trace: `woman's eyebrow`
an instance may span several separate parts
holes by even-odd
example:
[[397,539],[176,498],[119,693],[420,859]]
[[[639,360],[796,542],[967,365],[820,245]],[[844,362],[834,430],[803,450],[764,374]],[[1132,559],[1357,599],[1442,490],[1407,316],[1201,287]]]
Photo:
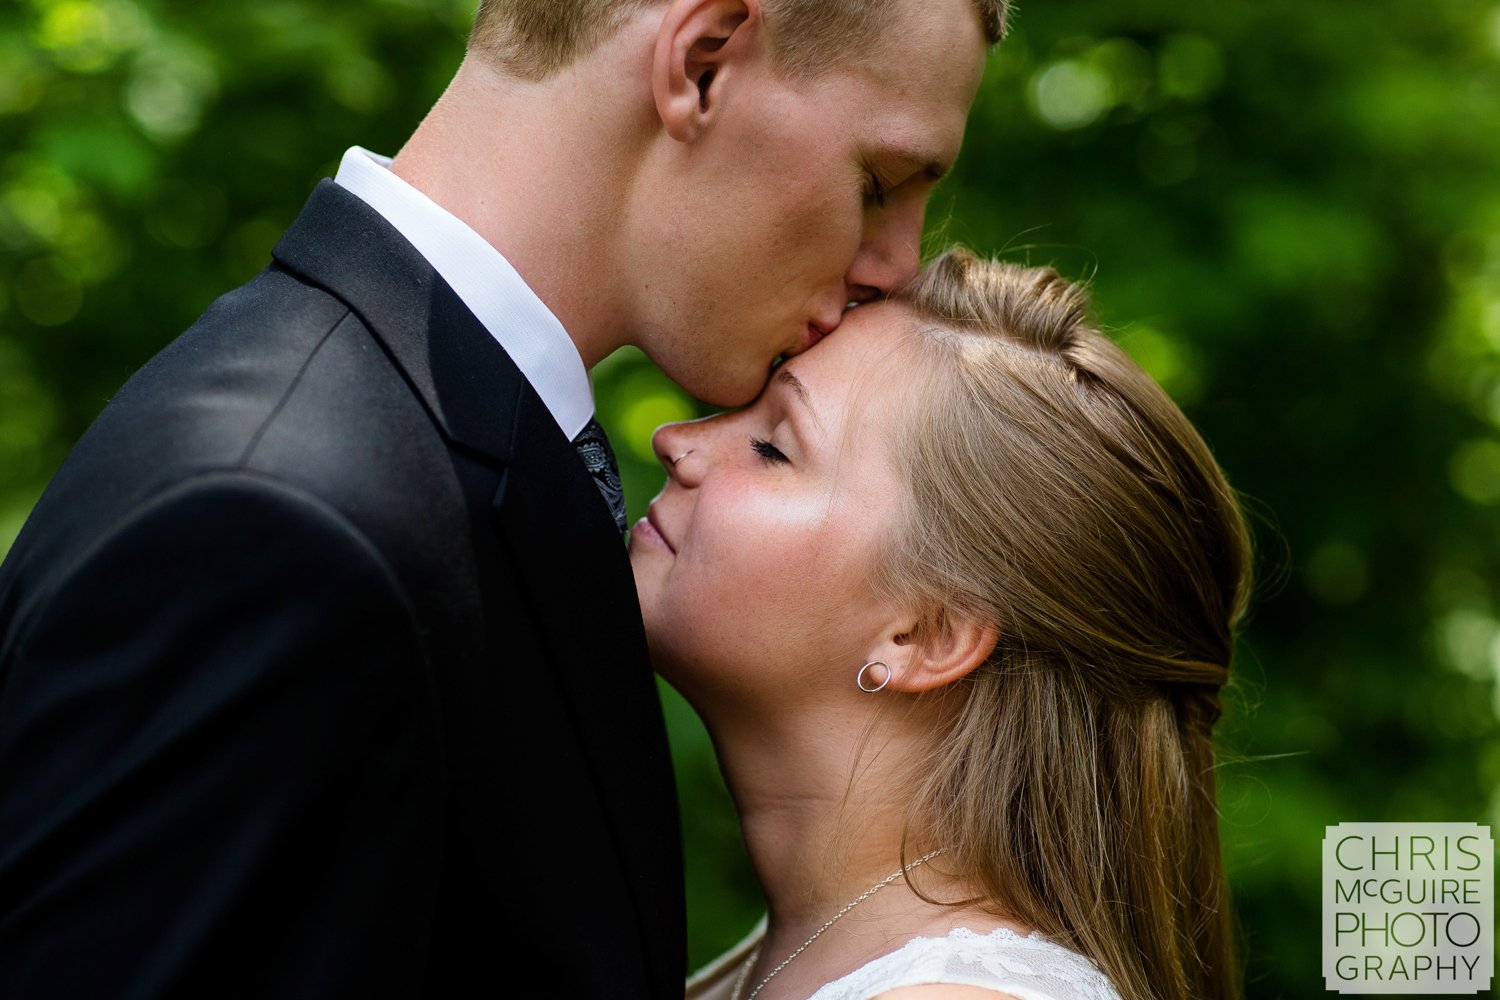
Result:
[[817,424],[820,430],[826,432],[811,401],[810,395],[806,387],[798,377],[786,367],[783,366],[777,369],[776,380],[787,386],[807,410]]

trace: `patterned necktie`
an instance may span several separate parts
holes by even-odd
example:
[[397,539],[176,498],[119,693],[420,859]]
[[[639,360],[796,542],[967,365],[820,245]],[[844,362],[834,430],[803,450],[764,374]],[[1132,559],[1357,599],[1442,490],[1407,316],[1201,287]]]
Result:
[[618,467],[611,447],[602,427],[596,418],[591,418],[583,430],[573,439],[573,443],[588,471],[592,476],[621,533],[625,533],[627,526],[625,505]]

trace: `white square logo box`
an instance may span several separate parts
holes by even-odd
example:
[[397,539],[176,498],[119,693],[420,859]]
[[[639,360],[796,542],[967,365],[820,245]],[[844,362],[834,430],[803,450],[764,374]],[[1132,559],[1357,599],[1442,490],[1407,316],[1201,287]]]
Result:
[[1494,848],[1488,827],[1470,823],[1343,823],[1327,827],[1323,845],[1323,971],[1327,990],[1350,994],[1473,994],[1490,987],[1494,961]]

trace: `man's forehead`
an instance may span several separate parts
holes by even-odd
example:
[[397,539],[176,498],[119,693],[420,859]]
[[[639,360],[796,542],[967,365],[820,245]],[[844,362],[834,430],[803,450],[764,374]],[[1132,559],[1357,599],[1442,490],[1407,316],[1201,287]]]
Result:
[[898,79],[917,79],[920,75],[936,71],[971,47],[982,60],[990,48],[984,24],[974,0],[892,0],[882,6],[878,27],[853,60]]
[[[946,170],[956,155],[964,123],[982,79],[987,51],[976,16],[971,15],[956,22],[947,17],[946,24],[927,24],[925,32],[888,27],[880,41],[845,69],[860,94],[854,101],[863,105],[863,116],[882,133],[895,133],[882,145],[921,168],[936,166]],[[922,13],[905,15],[912,23],[923,19]],[[972,2],[959,9],[972,10]]]

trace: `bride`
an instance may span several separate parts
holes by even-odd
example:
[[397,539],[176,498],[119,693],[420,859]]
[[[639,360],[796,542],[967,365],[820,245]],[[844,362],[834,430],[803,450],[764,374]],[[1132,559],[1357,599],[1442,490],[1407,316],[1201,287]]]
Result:
[[1085,295],[1050,271],[989,262],[953,249],[894,299],[856,309],[827,343],[783,363],[751,407],[657,430],[655,445],[670,478],[633,534],[631,556],[656,667],[700,712],[712,736],[770,912],[753,937],[695,978],[688,995],[723,1000],[1214,998],[1238,996],[1215,813],[1212,732],[1249,581],[1249,545],[1239,506],[1204,442],[1157,384],[1085,320]]

